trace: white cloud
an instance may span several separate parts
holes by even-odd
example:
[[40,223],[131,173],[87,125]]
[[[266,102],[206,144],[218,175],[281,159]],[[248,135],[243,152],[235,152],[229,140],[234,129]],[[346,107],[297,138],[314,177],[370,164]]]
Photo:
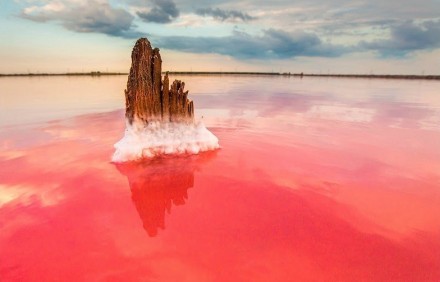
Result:
[[132,24],[134,17],[124,9],[112,7],[108,1],[100,0],[85,1],[81,0],[59,1],[61,0],[52,0],[42,3],[34,4],[24,9],[21,16],[27,19],[39,22],[54,21],[60,22],[67,29],[78,32],[93,32],[102,33],[115,36],[123,36],[131,30]]

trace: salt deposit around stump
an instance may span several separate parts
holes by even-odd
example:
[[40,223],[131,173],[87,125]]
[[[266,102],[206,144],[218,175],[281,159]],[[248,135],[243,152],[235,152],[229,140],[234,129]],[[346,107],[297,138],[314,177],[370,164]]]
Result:
[[160,155],[179,154],[196,154],[200,152],[218,149],[219,147],[218,138],[208,130],[202,122],[191,123],[155,122],[151,122],[147,124],[141,121],[135,121],[131,124],[127,121],[124,137],[114,145],[116,150],[112,157],[112,162],[122,162],[133,161],[145,158],[152,158]]

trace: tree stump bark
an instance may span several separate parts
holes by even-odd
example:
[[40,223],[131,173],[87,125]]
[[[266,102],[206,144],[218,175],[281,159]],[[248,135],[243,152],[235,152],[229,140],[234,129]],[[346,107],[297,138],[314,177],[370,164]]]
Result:
[[167,122],[177,122],[192,123],[194,120],[194,106],[192,101],[187,98],[188,91],[184,92],[185,83],[179,80],[175,80],[170,87],[169,82],[168,73],[166,73],[162,81],[162,61],[158,48],[152,48],[150,42],[145,38],[139,38],[136,43],[131,54],[132,63],[125,92],[126,104],[126,117],[131,125],[135,119],[141,121],[147,124],[154,121]]

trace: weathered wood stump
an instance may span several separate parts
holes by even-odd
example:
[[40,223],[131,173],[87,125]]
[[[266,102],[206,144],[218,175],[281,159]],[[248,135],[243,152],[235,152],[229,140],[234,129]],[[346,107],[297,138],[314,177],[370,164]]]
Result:
[[185,83],[179,80],[175,80],[170,87],[169,82],[168,73],[166,73],[162,81],[161,57],[158,48],[152,48],[150,42],[145,38],[141,38],[137,40],[132,52],[132,63],[125,92],[126,104],[126,117],[131,125],[135,119],[141,121],[147,124],[154,121],[169,122],[179,122],[192,123],[194,120],[194,107],[193,102],[187,98],[188,91],[184,91]]

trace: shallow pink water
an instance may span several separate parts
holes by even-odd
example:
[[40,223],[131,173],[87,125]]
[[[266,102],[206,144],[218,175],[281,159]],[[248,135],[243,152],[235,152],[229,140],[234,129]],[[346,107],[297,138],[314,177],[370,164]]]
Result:
[[423,81],[346,79],[295,79],[291,78],[207,76],[203,77],[183,77],[195,102],[197,115],[220,140],[221,150],[193,156],[167,157],[142,162],[114,165],[110,161],[114,143],[122,136],[124,125],[122,106],[125,77],[83,78],[0,79],[1,112],[0,145],[0,281],[355,281],[440,281],[440,82]]

